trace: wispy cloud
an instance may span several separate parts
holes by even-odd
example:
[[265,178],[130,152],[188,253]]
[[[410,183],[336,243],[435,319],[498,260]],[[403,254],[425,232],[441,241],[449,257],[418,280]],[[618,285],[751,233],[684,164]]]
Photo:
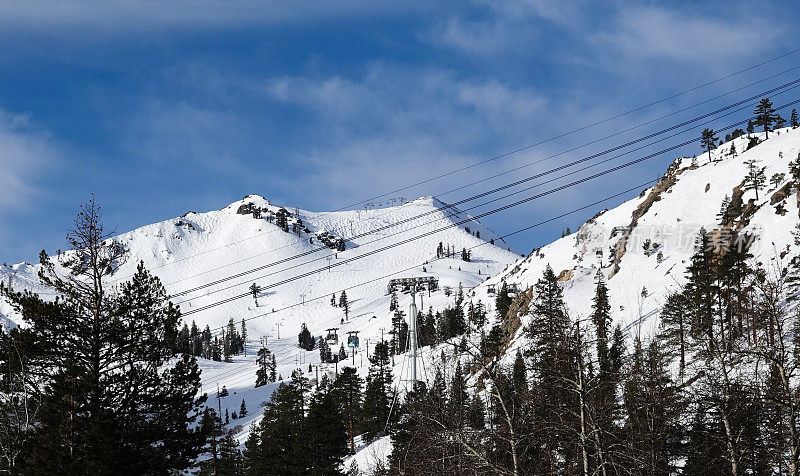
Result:
[[631,7],[620,10],[608,29],[597,35],[601,45],[607,45],[618,51],[636,58],[660,58],[717,64],[741,56],[747,56],[757,51],[762,51],[780,34],[781,27],[756,16],[717,17],[706,15],[701,16],[689,10],[671,10],[655,7]]
[[421,70],[374,64],[364,76],[355,80],[338,77],[276,77],[263,82],[263,92],[276,101],[300,108],[310,115],[314,128],[308,132],[308,146],[294,153],[291,160],[308,164],[309,180],[324,185],[322,195],[339,203],[398,186],[398,177],[406,178],[401,182],[411,182],[467,165],[508,144],[520,141],[531,133],[530,125],[541,122],[548,101],[533,89],[511,87],[496,80],[477,81],[461,78],[453,72],[436,69]]
[[0,109],[0,213],[17,210],[25,207],[40,193],[35,180],[41,176],[50,168],[54,166],[60,155],[49,135],[33,126],[28,115],[16,115]]

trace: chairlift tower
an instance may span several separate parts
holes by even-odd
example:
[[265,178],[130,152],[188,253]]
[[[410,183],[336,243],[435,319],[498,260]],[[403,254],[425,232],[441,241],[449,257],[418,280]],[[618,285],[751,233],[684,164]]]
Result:
[[417,309],[415,301],[416,283],[412,282],[410,288],[411,302],[409,308],[409,316],[410,326],[409,326],[411,354],[412,364],[411,368],[412,372],[411,378],[412,384],[412,391],[417,379]]

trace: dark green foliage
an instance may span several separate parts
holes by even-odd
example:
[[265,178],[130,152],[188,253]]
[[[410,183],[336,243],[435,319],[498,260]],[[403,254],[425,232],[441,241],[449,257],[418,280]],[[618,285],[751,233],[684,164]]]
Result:
[[280,208],[275,215],[275,224],[279,227],[285,232],[289,231],[288,221],[289,213],[285,208]]
[[298,335],[298,346],[306,350],[310,351],[314,349],[315,345],[315,340],[308,329],[304,322],[301,327],[301,331]]
[[365,440],[370,441],[381,434],[389,421],[389,410],[393,396],[391,363],[389,356],[389,345],[385,342],[378,342],[370,358],[370,368],[364,395],[363,410],[363,435]]
[[24,332],[15,332],[4,338],[2,368],[14,370],[14,360],[9,359],[7,349],[19,349],[36,357],[26,362],[25,371],[38,376],[36,387],[38,406],[37,420],[27,429],[29,437],[16,462],[29,473],[165,473],[188,468],[198,454],[203,435],[192,427],[204,398],[197,398],[200,384],[200,372],[192,355],[179,352],[178,330],[180,310],[167,301],[164,286],[139,263],[134,276],[112,293],[105,290],[105,281],[124,257],[124,249],[105,234],[100,221],[99,208],[93,201],[83,207],[67,240],[77,251],[62,255],[58,259],[70,272],[55,271],[55,261],[42,252],[40,280],[62,296],[49,303],[30,293],[11,293],[10,298],[29,326]]
[[350,438],[351,452],[354,448],[353,438],[360,432],[362,417],[362,408],[363,398],[362,394],[363,380],[358,374],[355,368],[351,367],[344,367],[335,381],[334,386],[340,399],[344,419],[347,425],[347,431]]
[[702,131],[701,136],[701,143],[704,149],[708,152],[709,163],[711,160],[711,150],[716,146],[716,142],[719,138],[715,136],[713,129],[706,128]]
[[763,98],[759,103],[754,111],[756,117],[755,126],[762,126],[768,140],[768,132],[779,117],[776,112],[771,101],[767,98]]
[[276,363],[274,354],[266,348],[261,348],[257,354],[256,363],[258,367],[256,371],[256,380],[255,387],[259,387],[276,381]]
[[504,320],[511,304],[513,300],[509,294],[508,284],[504,281],[503,281],[498,292],[497,293],[495,301],[496,312],[499,319]]

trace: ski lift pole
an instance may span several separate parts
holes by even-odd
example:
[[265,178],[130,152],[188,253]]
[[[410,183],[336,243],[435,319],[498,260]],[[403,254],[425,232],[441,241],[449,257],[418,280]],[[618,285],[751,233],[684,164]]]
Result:
[[410,335],[412,366],[412,391],[417,380],[417,310],[415,300],[416,287],[415,283],[412,283],[410,289],[411,293],[411,303],[409,308],[410,330],[409,328]]

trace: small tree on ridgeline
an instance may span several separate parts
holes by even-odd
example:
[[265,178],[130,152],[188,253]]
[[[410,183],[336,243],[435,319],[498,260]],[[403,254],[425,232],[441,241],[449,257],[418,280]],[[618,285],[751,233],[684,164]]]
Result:
[[768,140],[768,133],[772,126],[779,117],[776,112],[771,101],[767,98],[763,98],[759,103],[754,111],[756,118],[755,125],[762,126]]
[[708,154],[709,162],[711,162],[711,151],[716,145],[718,139],[715,135],[713,129],[706,128],[702,131],[701,136],[701,144]]

